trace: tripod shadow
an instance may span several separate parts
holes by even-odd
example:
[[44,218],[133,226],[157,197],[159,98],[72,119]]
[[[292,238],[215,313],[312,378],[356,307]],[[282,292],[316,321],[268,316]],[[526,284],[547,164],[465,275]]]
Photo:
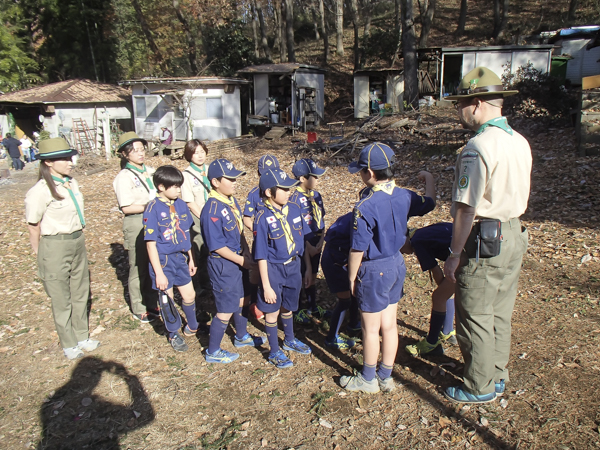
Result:
[[[72,373],[71,379],[40,407],[40,418],[43,426],[42,437],[37,450],[50,449],[92,448],[98,450],[119,449],[119,436],[153,422],[156,414],[138,378],[128,372],[123,365],[114,361],[104,361],[95,357],[85,357],[78,362]],[[120,379],[116,386],[125,385],[127,392],[122,394],[120,403],[112,402],[94,392],[105,372],[109,376]],[[120,391],[117,386],[117,396]]]

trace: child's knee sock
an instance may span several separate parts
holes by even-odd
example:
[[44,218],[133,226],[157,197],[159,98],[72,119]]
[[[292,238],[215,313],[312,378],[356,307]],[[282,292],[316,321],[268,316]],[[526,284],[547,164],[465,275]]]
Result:
[[352,296],[351,296],[350,300],[349,313],[349,317],[348,321],[350,327],[355,327],[360,324],[360,314],[356,297]]
[[233,314],[234,325],[235,327],[236,333],[235,335],[237,339],[242,339],[247,333],[247,324],[248,320],[247,315],[247,307],[246,310],[246,314],[244,317],[244,308],[240,307],[238,311]]
[[442,329],[446,315],[446,313],[442,312],[436,311],[432,309],[430,323],[430,328],[429,333],[427,337],[427,342],[432,345],[437,343],[439,339],[439,334]]
[[313,285],[305,289],[307,307],[312,311],[318,310],[317,309],[316,288],[316,287],[317,286]]
[[363,378],[367,381],[370,381],[374,379],[376,372],[376,366],[374,365],[369,365],[365,363],[363,365],[362,374]]
[[277,322],[272,323],[265,321],[265,329],[270,348],[270,353],[272,354],[276,353],[279,349],[278,337],[278,333]]
[[447,335],[454,330],[454,326],[455,306],[454,297],[452,297],[447,300],[446,305],[446,314],[443,327],[443,333]]
[[182,303],[182,308],[185,315],[188,326],[191,330],[198,330],[198,323],[196,317],[196,308],[195,303],[189,304]]
[[349,308],[351,302],[350,299],[339,299],[336,307],[333,312],[330,321],[330,328],[327,337],[328,340],[332,340],[338,335],[340,327],[345,315],[345,311]]
[[295,339],[293,325],[293,317],[291,312],[285,314],[281,314],[281,318],[283,326],[283,330],[285,335],[285,340],[289,341],[293,341]]
[[220,344],[223,338],[228,325],[229,321],[224,321],[218,318],[219,317],[214,317],[211,323],[210,329],[209,340],[209,345],[207,351],[212,354],[213,354],[220,349]]
[[393,366],[388,366],[382,363],[381,363],[377,372],[377,374],[381,380],[388,378],[391,374],[393,369]]

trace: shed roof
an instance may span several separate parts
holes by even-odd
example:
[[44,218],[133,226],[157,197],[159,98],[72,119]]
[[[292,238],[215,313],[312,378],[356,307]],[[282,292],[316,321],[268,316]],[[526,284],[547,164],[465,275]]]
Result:
[[230,77],[165,77],[161,78],[148,77],[144,78],[118,81],[120,85],[151,84],[174,84],[194,86],[199,85],[225,85],[236,84],[240,85],[249,83],[248,81],[240,78]]
[[49,84],[0,95],[0,103],[49,104],[82,103],[115,102],[121,103],[129,100],[131,95],[129,89],[114,85],[101,83],[86,79],[77,79],[53,83]]
[[327,71],[320,67],[306,64],[298,63],[280,63],[278,64],[266,64],[250,66],[244,68],[238,71],[238,73],[246,73],[250,74],[259,73],[266,73],[281,74],[293,72],[302,69],[324,73]]

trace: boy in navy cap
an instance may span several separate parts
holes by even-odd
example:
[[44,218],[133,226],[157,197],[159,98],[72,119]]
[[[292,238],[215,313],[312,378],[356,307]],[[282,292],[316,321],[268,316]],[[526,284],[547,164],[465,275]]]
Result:
[[[252,232],[255,213],[258,205],[262,205],[262,200],[260,196],[260,191],[259,186],[255,186],[249,193],[245,204],[243,221],[246,228]],[[259,278],[258,272],[253,270],[250,274],[250,281],[251,301],[250,310],[257,319],[262,319],[264,315],[256,306]],[[260,157],[258,161],[258,174],[259,178],[267,169],[280,169],[279,163],[276,157],[268,154],[267,154]]]
[[[340,385],[348,390],[376,393],[382,390],[388,392],[395,388],[391,374],[397,351],[398,337],[396,322],[397,304],[402,295],[406,268],[400,250],[406,239],[408,217],[425,214],[434,208],[435,200],[395,186],[392,168],[394,153],[390,147],[381,143],[372,143],[363,149],[357,161],[349,164],[349,173],[360,172],[361,179],[370,190],[355,206],[348,266],[349,289],[356,296],[359,306],[363,331],[363,371],[353,376],[341,376]],[[425,180],[427,193],[433,192],[433,176],[427,172],[421,172],[418,177]],[[382,337],[382,358],[378,371],[376,367],[380,348],[380,332]]]
[[246,295],[248,288],[248,270],[254,265],[243,232],[242,211],[233,195],[235,191],[236,179],[246,173],[236,169],[231,162],[225,159],[217,159],[210,164],[207,175],[212,187],[209,197],[201,213],[200,220],[202,235],[210,253],[208,260],[208,270],[214,294],[217,312],[211,323],[208,349],[206,353],[206,361],[212,363],[229,363],[237,359],[239,354],[219,348],[232,314],[236,331],[234,342],[235,347],[260,346],[267,340],[263,337],[254,337],[247,332],[248,310],[247,305],[250,299]]
[[[190,210],[184,201],[179,198],[184,179],[182,174],[176,167],[168,165],[159,167],[153,175],[153,182],[158,192],[157,197],[149,202],[143,214],[144,233],[149,259],[149,269],[154,289],[161,291],[166,291],[169,296],[173,298],[173,286],[177,287],[182,297],[182,308],[186,316],[187,324],[184,329],[184,335],[193,337],[198,328],[195,305],[195,292],[191,277],[197,272],[191,249],[190,229],[193,224],[193,220]],[[178,332],[168,332],[168,338],[174,350],[182,352],[187,350],[188,346]]]
[[[325,235],[325,211],[321,195],[316,189],[319,177],[325,173],[326,169],[319,168],[312,159],[299,159],[293,166],[292,171],[299,183],[295,191],[291,196],[289,201],[299,206],[304,220],[311,230],[305,237],[305,251],[309,257],[301,259],[301,272],[304,278],[304,288],[308,309],[303,309],[295,313],[295,321],[299,323],[310,323],[310,314],[322,320],[326,311],[317,305],[315,280],[318,272],[321,253]],[[304,260],[310,261],[310,265],[305,265]]]
[[449,250],[452,237],[452,223],[436,223],[410,232],[401,252],[405,254],[415,253],[423,271],[429,271],[437,285],[432,294],[432,308],[429,333],[426,337],[417,343],[406,346],[406,351],[414,356],[429,354],[434,356],[443,354],[442,342],[447,341],[457,345],[454,327],[454,300],[453,296],[455,288],[454,284],[444,277],[443,272],[436,260],[446,261],[450,253]]
[[262,287],[258,293],[258,308],[265,313],[266,332],[270,347],[269,361],[280,369],[290,367],[294,364],[279,347],[277,331],[277,321],[280,310],[285,336],[282,347],[286,350],[310,355],[312,349],[294,337],[292,312],[297,310],[302,281],[300,270],[300,258],[304,253],[304,236],[311,230],[302,218],[300,209],[296,204],[288,203],[291,188],[297,185],[297,181],[288,177],[285,173],[279,170],[266,170],[261,177],[259,184],[263,204],[259,205],[255,216],[253,253],[259,269]]

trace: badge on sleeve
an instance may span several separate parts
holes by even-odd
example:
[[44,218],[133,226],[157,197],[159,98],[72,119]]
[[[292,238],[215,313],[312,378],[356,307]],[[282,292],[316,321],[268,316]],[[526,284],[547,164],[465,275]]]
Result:
[[467,187],[468,187],[469,182],[469,178],[467,175],[463,175],[459,178],[458,185],[459,189],[464,189]]
[[270,224],[275,222],[276,220],[277,219],[273,216],[270,216],[266,218],[268,223]]
[[357,229],[358,220],[360,219],[361,215],[361,211],[355,208],[354,211],[354,221],[353,226],[356,231]]

